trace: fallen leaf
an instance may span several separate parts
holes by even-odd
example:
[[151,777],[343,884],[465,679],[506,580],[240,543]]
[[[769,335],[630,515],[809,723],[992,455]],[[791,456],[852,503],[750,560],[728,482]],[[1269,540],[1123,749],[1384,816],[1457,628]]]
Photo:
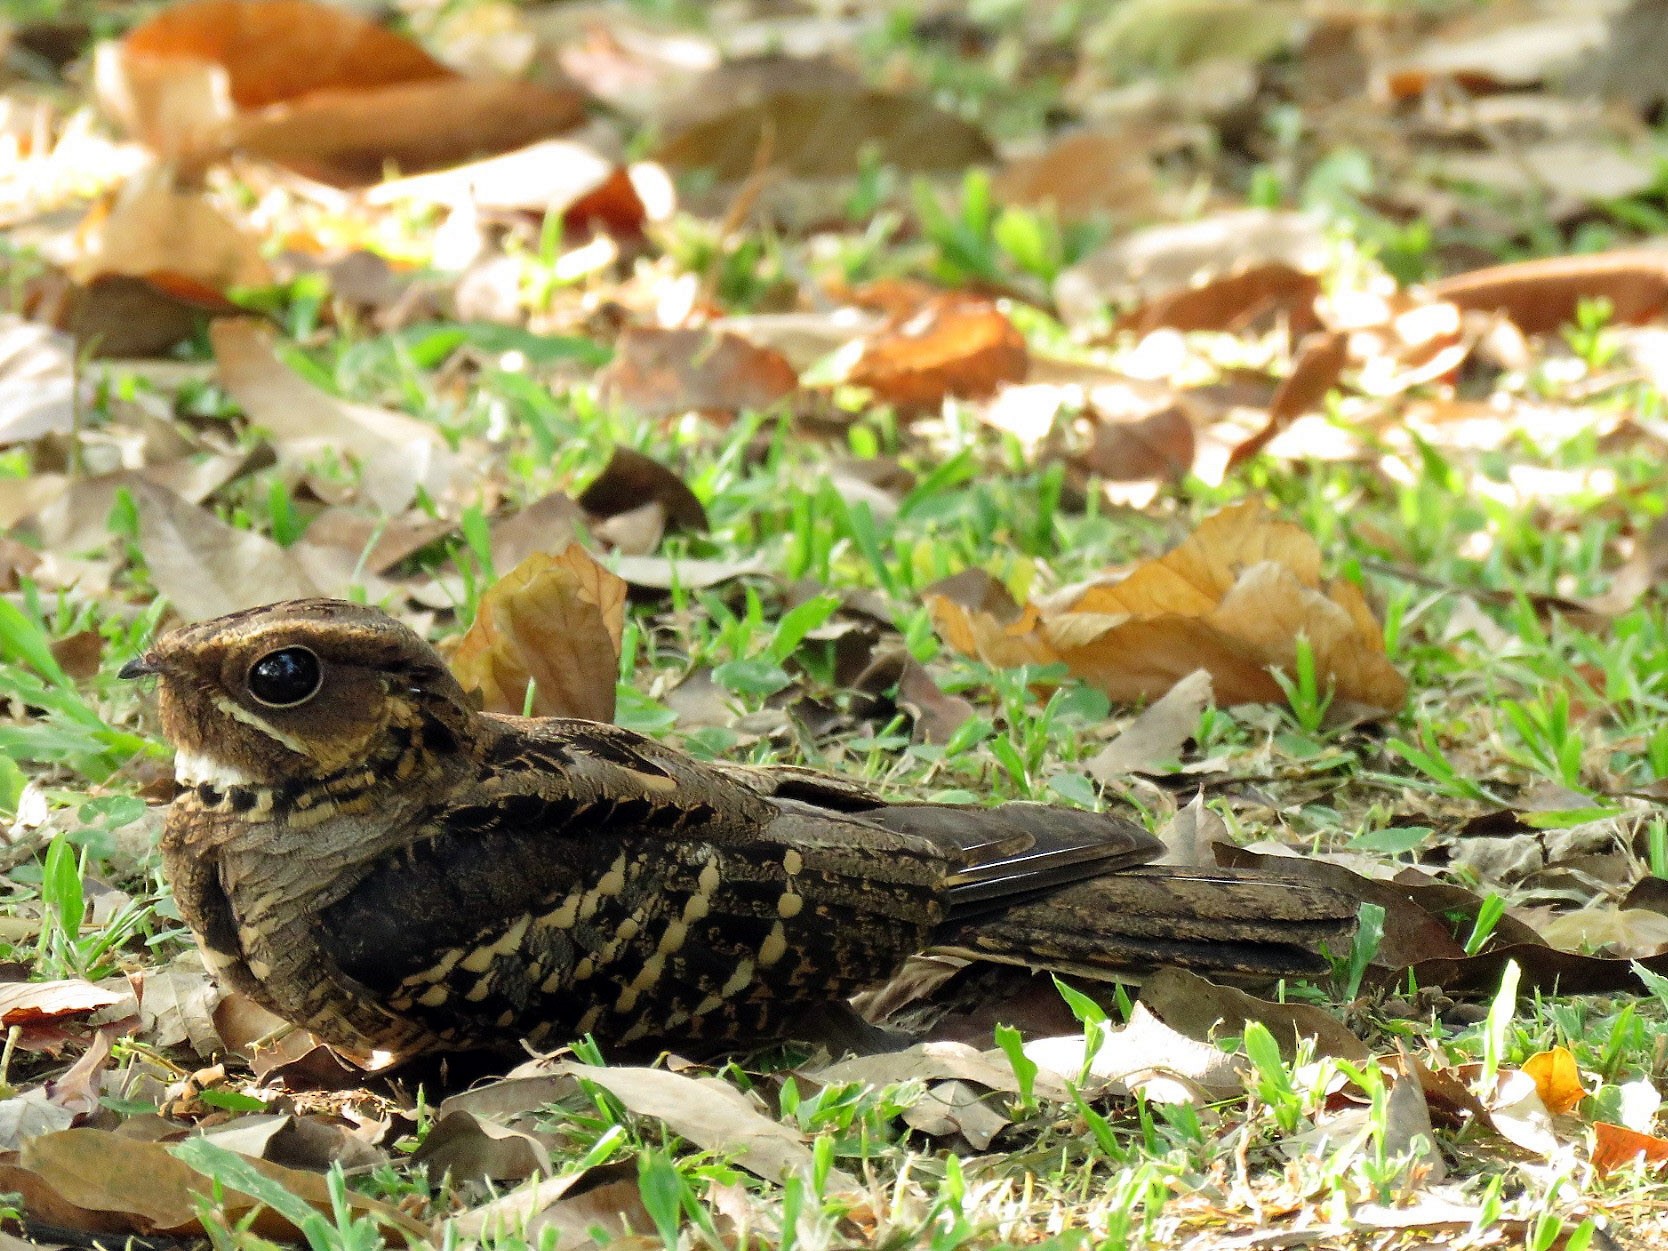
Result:
[[27,1028],[79,1018],[123,1002],[124,995],[84,980],[75,978],[40,982],[0,982],[0,1028]]
[[1327,394],[1337,385],[1348,358],[1349,337],[1339,331],[1310,335],[1300,347],[1290,373],[1280,384],[1269,404],[1268,420],[1263,429],[1233,449],[1229,459],[1229,468],[1242,464],[1260,451],[1284,429],[1305,413],[1321,406]]
[[642,1200],[635,1166],[613,1164],[554,1178],[536,1178],[456,1218],[457,1232],[463,1237],[489,1243],[509,1238],[540,1246],[550,1230],[556,1232],[558,1245],[565,1251],[590,1251],[600,1245],[591,1238],[592,1229],[601,1229],[605,1246],[630,1247],[629,1232],[650,1229],[654,1223]]
[[280,599],[308,597],[326,593],[327,589],[316,584],[294,555],[261,535],[230,526],[206,510],[190,504],[162,488],[141,482],[131,486],[139,517],[138,545],[151,581],[186,621],[199,620]]
[[569,216],[582,216],[587,202],[623,178],[624,187],[614,186],[615,193],[628,199],[608,218],[614,234],[640,231],[648,213],[625,171],[584,143],[568,140],[548,140],[511,152],[432,173],[385,181],[365,192],[366,203],[378,205],[404,204],[454,206],[465,202],[485,210],[561,215],[565,228],[579,225]]
[[1321,289],[1317,276],[1279,260],[1249,265],[1231,272],[1207,277],[1194,285],[1156,295],[1119,319],[1119,326],[1142,336],[1163,327],[1185,332],[1205,331],[1240,332],[1255,320],[1277,311],[1290,313],[1296,331],[1317,326],[1313,305]]
[[483,593],[475,620],[451,656],[452,669],[465,688],[481,690],[486,711],[521,715],[526,708],[529,684],[533,685],[533,715],[578,717],[605,722],[613,719],[626,583],[593,560],[578,544],[571,544],[555,555],[533,554]]
[[961,1081],[935,1083],[922,1097],[904,1110],[902,1118],[911,1128],[930,1136],[941,1137],[958,1134],[976,1151],[986,1151],[994,1138],[1012,1122],[993,1106],[989,1094]]
[[1192,420],[1181,402],[1168,404],[1133,420],[1112,419],[1102,414],[1092,400],[1086,412],[1095,418],[1090,445],[1073,458],[1086,469],[1113,483],[1178,481],[1192,469],[1197,452],[1197,441]]
[[347,452],[359,460],[364,493],[383,513],[400,515],[421,487],[435,499],[447,496],[457,462],[437,429],[403,413],[339,399],[313,386],[283,364],[273,349],[274,335],[263,322],[247,318],[219,320],[210,328],[220,382],[245,411],[252,423],[272,433],[280,459],[300,466],[327,451]]
[[1262,504],[1247,501],[1209,517],[1187,541],[1164,557],[1142,564],[1121,581],[1094,585],[1047,609],[1027,604],[1012,621],[967,608],[930,588],[925,599],[938,634],[951,646],[997,667],[1064,662],[1072,672],[1121,703],[1159,698],[1181,678],[1202,667],[1210,672],[1219,703],[1284,702],[1285,697],[1271,670],[1294,671],[1297,637],[1308,638],[1320,684],[1342,704],[1389,712],[1401,706],[1407,685],[1385,657],[1381,632],[1359,590],[1351,583],[1322,581],[1318,545],[1299,527],[1273,519]]
[[330,91],[238,118],[231,129],[232,141],[240,148],[323,182],[351,186],[377,182],[390,167],[406,170],[436,169],[487,152],[514,149],[567,130],[584,119],[584,100],[576,93],[521,80],[486,80],[452,77],[400,83],[365,92]]
[[[259,243],[212,204],[201,190],[179,185],[173,168],[159,164],[140,172],[117,191],[112,201],[91,211],[77,232],[78,252],[68,271],[84,287],[95,280],[117,275],[140,279],[166,293],[170,289],[190,294],[194,284],[199,300],[208,300],[238,286],[258,286],[271,282],[271,271],[261,255]],[[91,321],[91,311],[83,311],[83,319]]]
[[[0,446],[35,440],[49,434],[66,433],[73,429],[76,409],[73,360],[74,342],[68,336],[11,314],[0,315]],[[0,517],[0,525],[9,526],[14,519]]]
[[1270,1002],[1230,987],[1219,986],[1198,975],[1174,968],[1162,969],[1142,984],[1140,1001],[1161,1020],[1187,1037],[1210,1043],[1218,1034],[1241,1035],[1249,1022],[1256,1021],[1268,1027],[1287,1060],[1295,1056],[1301,1039],[1312,1039],[1316,1055],[1331,1055],[1359,1064],[1370,1055],[1367,1046],[1334,1017],[1314,1004]]
[[893,322],[865,340],[844,381],[871,389],[879,399],[910,413],[935,411],[947,397],[983,398],[993,394],[1004,383],[1023,381],[1030,361],[1024,338],[992,302],[954,293],[937,297],[913,315]]
[[311,0],[195,0],[170,6],[130,30],[123,41],[124,53],[133,57],[208,62],[222,67],[231,101],[240,109],[257,109],[324,90],[350,90],[453,76],[453,72],[408,38],[388,31],[348,10]]
[[1566,1047],[1558,1046],[1549,1050],[1536,1053],[1525,1061],[1522,1068],[1534,1081],[1543,1103],[1554,1116],[1571,1113],[1586,1095],[1574,1056]]
[[998,203],[1052,210],[1061,221],[1074,222],[1106,217],[1119,222],[1152,217],[1158,205],[1157,183],[1151,163],[1161,137],[1138,128],[1079,130],[1056,139],[1042,152],[1009,160],[992,178],[991,191]]
[[100,103],[131,134],[163,155],[201,164],[228,146],[242,148],[322,180],[345,183],[377,181],[389,165],[410,169],[434,168],[487,151],[503,151],[564,130],[581,119],[584,103],[579,93],[516,80],[479,80],[462,77],[409,40],[344,9],[312,0],[196,0],[166,9],[98,52],[95,75]]
[[1618,323],[1639,324],[1659,318],[1668,306],[1668,256],[1652,250],[1628,250],[1604,253],[1535,259],[1465,272],[1431,283],[1428,291],[1433,297],[1467,310],[1505,315],[1526,334],[1546,334],[1573,323],[1581,301],[1603,297],[1610,302],[1612,319]]
[[[639,1067],[596,1067],[574,1063],[558,1063],[552,1070],[590,1081],[610,1092],[633,1114],[653,1118],[698,1147],[732,1156],[736,1163],[766,1180],[777,1182],[811,1167],[813,1157],[802,1133],[761,1112],[745,1094],[720,1078],[693,1076]],[[829,1170],[830,1190],[857,1190],[859,1184],[839,1168]]]
[[1604,1122],[1596,1122],[1593,1127],[1594,1139],[1591,1161],[1594,1171],[1602,1177],[1622,1167],[1636,1162],[1648,1168],[1656,1168],[1668,1162],[1668,1139],[1642,1133],[1622,1126]]
[[1075,1081],[1087,1062],[1091,1074],[1104,1080],[1113,1093],[1141,1093],[1152,1102],[1200,1104],[1243,1094],[1244,1086],[1235,1057],[1210,1043],[1199,1041],[1169,1027],[1138,1001],[1126,1025],[1107,1033],[1098,1051],[1090,1059],[1083,1035],[1033,1040],[1024,1044],[1024,1054],[1062,1080]]
[[552,1169],[548,1145],[529,1132],[497,1124],[462,1109],[453,1109],[436,1120],[411,1158],[412,1164],[427,1164],[430,1176],[438,1178],[450,1175],[454,1183],[520,1181],[536,1174],[549,1175]]
[[760,168],[777,168],[798,178],[831,178],[859,174],[866,159],[907,170],[960,169],[990,161],[993,149],[979,129],[923,99],[871,91],[786,91],[712,115],[677,133],[658,150],[654,159],[674,169],[707,169],[720,179],[742,179]]
[[1180,679],[1162,696],[1145,709],[1084,767],[1092,778],[1103,783],[1115,782],[1133,773],[1146,771],[1178,760],[1183,746],[1198,728],[1200,716],[1212,700],[1212,680],[1208,670],[1198,669]]
[[1243,209],[1214,215],[1195,221],[1155,226],[1123,236],[1064,271],[1055,284],[1055,297],[1067,322],[1092,320],[1107,305],[1144,303],[1197,286],[1215,276],[1236,273],[1256,265],[1279,264],[1302,273],[1318,273],[1327,265],[1331,251],[1326,224],[1318,215],[1260,209]]
[[706,512],[700,501],[677,474],[645,455],[625,446],[616,446],[605,468],[578,497],[579,506],[597,518],[612,518],[652,503],[660,505],[668,522],[689,532],[704,533],[708,527]]
[[947,743],[961,726],[976,715],[976,709],[969,701],[943,691],[925,668],[906,653],[902,659],[902,670],[896,684],[898,706],[909,713],[922,741],[935,744]]
[[753,345],[736,334],[699,329],[632,328],[619,337],[615,358],[598,377],[598,386],[607,398],[649,416],[670,416],[693,410],[725,413],[767,409],[796,392],[799,376],[783,355],[774,350]]
[[[21,1193],[24,1207],[34,1219],[66,1228],[108,1233],[204,1235],[198,1214],[205,1202],[232,1223],[251,1218],[251,1231],[265,1238],[294,1239],[302,1236],[292,1221],[233,1186],[220,1187],[161,1145],[85,1127],[41,1135],[24,1143],[14,1163],[0,1163],[0,1186]],[[286,1190],[297,1202],[327,1213],[332,1211],[329,1188],[323,1176],[239,1157],[253,1174]],[[349,1190],[345,1201],[354,1213],[369,1217],[386,1230],[422,1237],[425,1229],[392,1207]]]

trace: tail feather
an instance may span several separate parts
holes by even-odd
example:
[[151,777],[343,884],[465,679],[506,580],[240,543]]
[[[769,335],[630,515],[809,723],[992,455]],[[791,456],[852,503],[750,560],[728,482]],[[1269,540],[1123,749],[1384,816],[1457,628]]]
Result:
[[1162,853],[1162,843],[1128,819],[1116,815],[1012,801],[989,809],[925,804],[899,804],[863,814],[865,820],[894,832],[927,838],[952,853],[959,865],[945,881],[949,918],[961,919],[1013,904],[1030,897],[1151,860]]
[[1356,901],[1339,891],[1275,875],[1145,867],[1073,884],[992,915],[951,922],[937,936],[940,949],[977,958],[1125,980],[1159,966],[1173,966],[1225,977],[1265,979],[1325,974],[1328,954],[1341,957],[1348,949],[1355,926]]

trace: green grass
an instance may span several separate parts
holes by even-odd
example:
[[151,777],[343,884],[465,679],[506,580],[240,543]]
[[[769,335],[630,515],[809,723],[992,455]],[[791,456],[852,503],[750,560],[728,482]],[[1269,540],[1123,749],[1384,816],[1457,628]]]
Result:
[[[1484,906],[1455,936],[1469,954],[1486,949],[1517,896],[1449,858],[1469,819],[1535,804],[1536,838],[1603,818],[1652,875],[1668,878],[1668,823],[1639,793],[1668,778],[1668,612],[1654,595],[1598,625],[1555,603],[1605,592],[1630,539],[1668,512],[1659,451],[1650,441],[1520,426],[1487,450],[1384,426],[1357,430],[1366,451],[1357,462],[1257,460],[1218,486],[1187,477],[1139,513],[1121,509],[953,404],[943,420],[915,423],[842,394],[844,432],[813,438],[788,411],[742,414],[732,423],[642,421],[602,400],[591,379],[611,353],[606,342],[485,325],[427,324],[386,335],[328,327],[329,285],[315,277],[248,297],[286,330],[286,361],[328,391],[413,414],[486,463],[505,504],[456,510],[457,529],[409,556],[391,576],[436,584],[435,638],[462,630],[492,579],[491,519],[554,490],[578,491],[622,444],[676,467],[707,509],[709,532],[668,536],[662,555],[754,562],[756,574],[633,600],[626,628],[619,720],[709,758],[811,765],[909,795],[982,802],[1014,798],[1123,809],[1160,831],[1201,784],[1233,838],[1423,867],[1478,888]],[[928,1095],[926,1082],[817,1085],[796,1049],[770,1048],[714,1070],[807,1139],[813,1166],[782,1183],[761,1180],[585,1081],[537,1115],[563,1173],[623,1165],[642,1198],[648,1245],[721,1245],[743,1212],[756,1246],[1117,1247],[1235,1238],[1304,1208],[1320,1224],[1411,1196],[1434,1148],[1477,1218],[1453,1245],[1584,1248],[1600,1219],[1623,1228],[1668,1200],[1668,1185],[1646,1169],[1590,1176],[1580,1128],[1562,1127],[1564,1153],[1537,1163],[1473,1123],[1438,1123],[1424,1144],[1402,1138],[1393,1083],[1377,1064],[1283,1054],[1268,1028],[1255,1022],[1218,1044],[1242,1060],[1244,1093],[1188,1106],[1106,1093],[1085,1066],[1063,1092],[1043,1093],[1019,1031],[1001,1025],[990,1039],[1017,1088],[992,1100],[1011,1122],[987,1152],[953,1148],[903,1120]],[[934,580],[979,567],[1027,598],[1169,550],[1214,510],[1245,496],[1268,498],[1319,541],[1330,573],[1364,585],[1411,691],[1405,709],[1371,728],[1329,726],[1332,696],[1302,646],[1280,705],[1206,709],[1173,775],[1097,787],[1086,766],[1134,713],[1058,671],[994,671],[940,645],[920,598]],[[3,911],[35,928],[0,945],[39,980],[152,969],[188,948],[153,859],[131,852],[149,770],[167,759],[141,695],[113,677],[166,617],[140,553],[132,496],[120,495],[109,517],[109,574],[51,589],[25,576],[0,606],[0,823],[17,819]],[[994,204],[983,173],[933,187],[872,167],[850,189],[843,222],[816,241],[680,217],[655,238],[657,263],[700,278],[726,311],[762,309],[798,283],[906,275],[1013,290],[1044,305],[1014,312],[1033,345],[1116,369],[1132,343],[1090,342],[1047,312],[1047,283],[1104,233]],[[1513,995],[1457,1005],[1434,987],[1371,988],[1365,972],[1384,934],[1368,904],[1360,936],[1325,985],[1282,987],[1289,1001],[1322,1005],[1388,1059],[1402,1050],[1488,1094],[1496,1076],[1553,1046],[1569,1047],[1589,1085],[1579,1117],[1617,1120],[1629,1082],[1668,1080],[1664,982],[1637,996]],[[1269,117],[1270,156],[1227,186],[1239,200],[1320,207],[1401,279],[1430,276],[1459,232],[1398,223],[1375,209],[1372,155],[1343,149],[1301,166],[1293,118]],[[978,713],[944,746],[916,741],[906,715],[846,721],[822,737],[777,711],[795,696],[850,710],[831,626],[859,622],[847,600],[878,595],[896,640]],[[193,1139],[176,1150],[197,1169],[290,1215],[314,1250],[373,1251],[386,1237],[343,1202],[351,1190],[394,1201],[440,1225],[486,1196],[408,1163],[434,1121],[424,1105],[389,1166],[331,1178],[328,1214],[251,1177],[243,1158]],[[911,43],[902,17],[861,49],[875,63],[906,55],[942,100],[1006,133],[1033,133],[1058,83],[1022,77],[1000,54],[977,62]],[[1569,359],[1591,375],[1614,369],[1619,333],[1596,303],[1522,376],[1495,380],[1512,401],[1661,418],[1663,396],[1628,376],[1593,395],[1569,390]],[[353,487],[354,466],[326,456],[308,486],[275,465],[254,469],[211,497],[218,517],[290,548],[307,541],[323,492]],[[119,432],[124,399],[160,400],[181,424],[254,452],[261,440],[213,382],[166,389],[113,369],[87,420],[96,433]],[[1660,228],[1661,198],[1607,208],[1577,241],[1531,218],[1483,243],[1498,256],[1565,250]],[[846,499],[826,471],[844,455],[893,458],[915,481],[886,508]],[[530,305],[577,308],[581,292],[554,278],[556,238],[548,227],[518,253]],[[707,673],[733,704],[733,725],[683,726],[666,692]],[[1127,991],[1095,1000],[1061,985],[1093,1053],[1130,1013]],[[71,677],[53,649],[87,630],[103,643],[99,671]],[[25,1090],[64,1066],[8,1049],[3,1080]],[[51,465],[44,449],[0,451],[0,478],[25,478]],[[1544,471],[1608,475],[1563,494],[1515,486]],[[1323,1150],[1314,1146],[1346,1085],[1361,1115]],[[1024,29],[1023,6],[994,4],[983,17],[998,44]],[[1081,32],[1084,6],[1067,6],[1048,36],[1063,45]],[[222,1222],[209,1234],[217,1247],[258,1247],[255,1235]],[[122,1061],[155,1061],[140,1039],[117,1044]],[[241,1071],[219,1110],[247,1108]],[[96,915],[92,903],[109,886],[130,898]],[[838,1190],[836,1169],[863,1179],[863,1195]]]

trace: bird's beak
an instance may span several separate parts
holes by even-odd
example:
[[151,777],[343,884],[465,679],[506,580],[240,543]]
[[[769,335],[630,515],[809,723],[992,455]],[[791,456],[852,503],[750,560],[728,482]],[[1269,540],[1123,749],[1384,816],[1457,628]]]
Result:
[[156,675],[162,672],[162,667],[157,662],[154,653],[149,653],[125,663],[118,672],[118,677],[124,679],[134,679]]

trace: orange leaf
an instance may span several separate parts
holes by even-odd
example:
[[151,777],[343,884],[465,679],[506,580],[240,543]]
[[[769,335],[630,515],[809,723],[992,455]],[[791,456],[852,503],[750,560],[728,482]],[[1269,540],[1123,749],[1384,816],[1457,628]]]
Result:
[[1603,1176],[1635,1160],[1641,1160],[1645,1165],[1656,1166],[1668,1162],[1668,1140],[1638,1132],[1615,1124],[1599,1122],[1594,1124],[1594,1145],[1591,1160],[1595,1173]]
[[463,687],[482,691],[484,711],[520,715],[527,706],[528,684],[533,684],[532,710],[535,715],[577,717],[603,722],[613,719],[626,586],[624,581],[594,561],[584,549],[572,543],[555,555],[535,552],[483,594],[476,618],[451,657],[451,666]]
[[128,56],[208,62],[224,67],[233,101],[241,110],[256,109],[323,90],[354,89],[456,75],[416,44],[342,8],[310,0],[199,0],[170,7],[131,30],[122,42]]
[[982,398],[991,395],[1003,383],[1024,380],[1030,360],[1024,339],[1006,316],[988,301],[954,294],[939,297],[910,318],[889,327],[868,340],[845,380],[872,389],[880,399],[910,412],[932,411],[948,396]]
[[1534,1079],[1542,1101],[1555,1116],[1571,1112],[1585,1095],[1575,1059],[1568,1049],[1558,1046],[1528,1058],[1521,1068]]

